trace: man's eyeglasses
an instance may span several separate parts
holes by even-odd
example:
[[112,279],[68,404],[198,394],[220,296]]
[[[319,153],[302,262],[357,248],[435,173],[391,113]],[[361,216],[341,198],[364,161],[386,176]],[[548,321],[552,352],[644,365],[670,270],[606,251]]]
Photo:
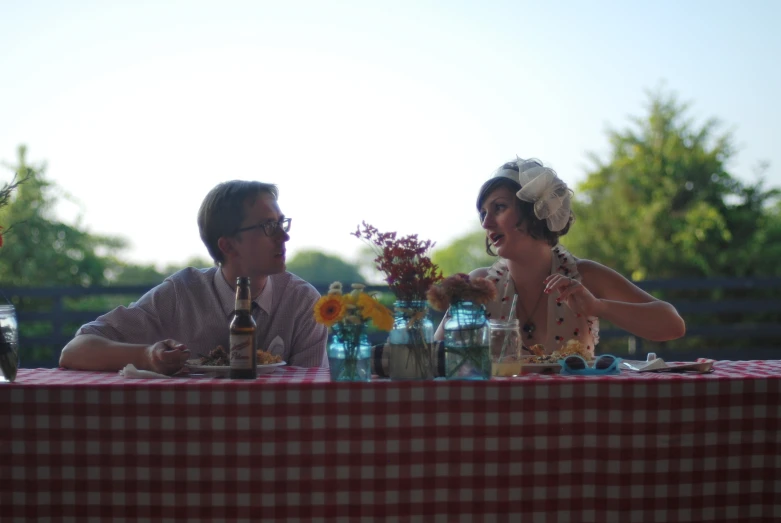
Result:
[[289,232],[292,218],[285,218],[278,221],[269,221],[246,227],[240,228],[235,231],[236,234],[242,232],[255,229],[262,228],[267,236],[272,237],[281,229],[285,233]]
[[562,360],[558,360],[562,368],[561,374],[582,375],[595,375],[618,374],[621,372],[618,366],[620,359],[611,355],[604,355],[597,357],[591,366],[583,357],[576,355],[572,355]]

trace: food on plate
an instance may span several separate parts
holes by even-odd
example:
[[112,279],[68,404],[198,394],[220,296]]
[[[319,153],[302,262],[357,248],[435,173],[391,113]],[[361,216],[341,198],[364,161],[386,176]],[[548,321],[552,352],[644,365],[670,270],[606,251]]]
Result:
[[[206,356],[188,361],[191,365],[206,366],[230,366],[230,358],[228,352],[220,345],[214,349]],[[259,349],[256,353],[256,365],[267,365],[281,363],[282,357]]]
[[525,359],[524,363],[531,364],[536,364],[557,363],[559,359],[556,352],[549,355],[531,356]]
[[220,345],[214,349],[205,357],[199,358],[198,360],[194,360],[197,365],[206,366],[229,366],[230,364],[229,355],[225,349]]
[[568,340],[564,347],[558,351],[561,360],[572,355],[578,355],[582,357],[587,361],[593,360],[593,357],[584,344],[579,340],[574,338],[569,340]]
[[585,346],[580,340],[574,338],[567,341],[565,345],[560,349],[548,355],[538,353],[540,349],[544,350],[543,346],[539,344],[532,346],[530,350],[536,354],[525,359],[525,363],[536,364],[556,363],[560,360],[572,355],[578,355],[582,357],[587,361],[592,360],[592,356]]
[[281,356],[272,354],[268,352],[262,350],[258,350],[256,354],[256,359],[257,365],[267,365],[274,364],[283,362]]
[[530,347],[531,352],[536,356],[544,356],[545,354],[545,348],[543,344],[535,344]]

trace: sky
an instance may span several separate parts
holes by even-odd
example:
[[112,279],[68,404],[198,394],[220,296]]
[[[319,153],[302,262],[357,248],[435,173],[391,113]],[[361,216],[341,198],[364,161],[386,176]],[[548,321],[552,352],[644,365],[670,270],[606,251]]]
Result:
[[[128,261],[163,266],[207,255],[197,231],[196,214],[204,195],[219,182],[235,179],[254,179],[279,185],[281,210],[293,219],[287,256],[312,248],[353,261],[364,244],[350,234],[364,220],[383,231],[414,234],[443,246],[478,226],[474,203],[479,187],[499,165],[517,156],[539,158],[575,189],[592,166],[588,154],[608,160],[608,130],[629,128],[632,118],[645,115],[650,92],[662,89],[691,104],[689,116],[699,123],[718,117],[739,147],[727,170],[740,179],[753,183],[759,162],[769,162],[766,185],[781,188],[781,30],[781,2],[748,0],[626,2],[622,1],[295,1],[71,1],[0,0],[0,162],[14,163],[19,144],[27,145],[29,162],[47,164],[47,177],[67,196],[54,211],[59,218],[94,233],[124,237],[130,244],[120,255]],[[11,180],[12,171],[0,168],[0,183]]]

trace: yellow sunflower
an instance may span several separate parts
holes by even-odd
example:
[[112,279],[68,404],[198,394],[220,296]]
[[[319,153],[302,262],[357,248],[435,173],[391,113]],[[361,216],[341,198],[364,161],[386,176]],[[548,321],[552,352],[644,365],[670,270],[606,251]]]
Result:
[[341,295],[327,295],[321,297],[316,304],[314,308],[314,314],[316,322],[331,327],[343,318],[347,310]]
[[391,331],[393,327],[394,323],[394,318],[390,311],[385,307],[378,303],[379,307],[376,308],[372,317],[372,321],[377,328],[383,331]]
[[380,305],[373,297],[365,293],[359,293],[356,304],[359,308],[361,312],[361,316],[365,319],[368,319],[372,317],[377,306]]
[[389,310],[373,297],[365,293],[361,293],[358,299],[358,306],[364,319],[371,319],[375,326],[379,329],[385,331],[390,331],[393,326],[393,317]]
[[343,294],[342,297],[343,302],[347,305],[359,305],[359,303],[353,295],[352,293],[346,293],[348,294]]

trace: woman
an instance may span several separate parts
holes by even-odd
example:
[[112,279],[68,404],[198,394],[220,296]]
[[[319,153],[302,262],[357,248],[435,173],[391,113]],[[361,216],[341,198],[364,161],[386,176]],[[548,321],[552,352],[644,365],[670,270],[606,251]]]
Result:
[[[599,339],[599,318],[604,318],[614,325],[636,336],[655,341],[664,341],[682,337],[685,332],[685,324],[673,306],[650,295],[610,268],[593,261],[575,258],[559,242],[559,238],[567,233],[574,220],[570,207],[572,193],[552,169],[543,166],[539,161],[519,159],[502,165],[480,189],[477,205],[482,226],[486,232],[486,251],[499,259],[492,267],[476,269],[469,274],[488,278],[496,284],[498,292],[497,299],[486,306],[490,319],[506,320],[511,313],[512,304],[517,294],[515,315],[520,322],[525,347],[542,343],[548,355],[573,338],[580,340],[592,354]],[[436,339],[443,339],[443,322],[438,329]]]

